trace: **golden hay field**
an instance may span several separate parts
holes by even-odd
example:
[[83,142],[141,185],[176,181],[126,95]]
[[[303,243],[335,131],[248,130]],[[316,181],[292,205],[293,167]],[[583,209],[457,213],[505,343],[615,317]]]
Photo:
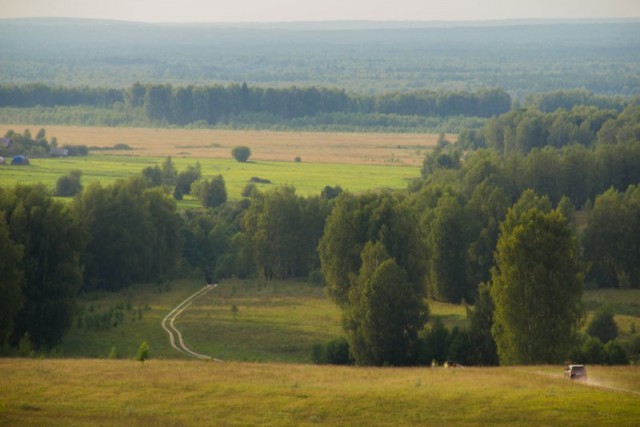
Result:
[[[252,151],[251,160],[276,161],[290,161],[299,156],[303,162],[324,163],[369,164],[388,164],[408,166],[421,165],[424,158],[425,150],[436,145],[437,135],[427,134],[303,132],[248,131],[197,129],[110,128],[106,127],[51,126],[43,125],[49,138],[56,137],[61,145],[83,145],[101,147],[111,147],[115,144],[126,144],[132,147],[133,151],[112,151],[108,153],[150,157],[159,156],[213,158],[229,158],[231,149],[239,145],[249,146]],[[3,136],[9,128],[19,133],[28,127],[34,135],[41,126],[23,125],[0,125],[0,132]]]

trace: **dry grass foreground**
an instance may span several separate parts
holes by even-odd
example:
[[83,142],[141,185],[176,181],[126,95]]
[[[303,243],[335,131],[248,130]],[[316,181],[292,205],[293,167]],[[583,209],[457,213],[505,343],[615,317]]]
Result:
[[456,369],[432,368],[379,368],[323,367],[306,365],[167,361],[151,360],[143,364],[129,360],[60,360],[0,359],[0,425],[40,426],[125,425],[157,426],[262,425],[500,425],[608,425],[615,426],[636,425],[640,419],[639,391],[640,367],[590,368],[589,375],[615,385],[618,379],[636,390],[624,391],[595,387],[563,379],[561,367],[474,368]]
[[9,129],[19,132],[29,128],[34,136],[40,128],[45,128],[48,137],[56,137],[61,145],[83,145],[101,147],[112,147],[116,144],[128,144],[134,151],[109,151],[109,153],[125,155],[189,157],[198,158],[231,158],[231,148],[240,145],[246,145],[252,149],[251,160],[276,161],[293,161],[295,157],[300,157],[303,162],[326,163],[385,164],[411,166],[422,165],[426,150],[436,145],[437,135],[424,134],[375,133],[297,132],[213,130],[207,129],[171,129],[88,127],[66,126],[0,125],[0,134],[4,135]]

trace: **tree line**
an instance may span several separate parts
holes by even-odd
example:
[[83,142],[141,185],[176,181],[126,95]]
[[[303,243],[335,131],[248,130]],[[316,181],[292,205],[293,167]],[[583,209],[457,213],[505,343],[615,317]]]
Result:
[[[138,281],[158,281],[195,272],[210,281],[228,277],[258,277],[269,280],[302,277],[325,283],[330,296],[342,310],[349,351],[356,363],[402,365],[445,360],[453,355],[462,364],[556,363],[573,354],[574,359],[588,360],[593,343],[577,332],[582,316],[580,301],[583,281],[604,287],[639,287],[639,252],[640,137],[636,131],[640,107],[630,107],[604,121],[590,145],[576,144],[508,153],[491,147],[465,151],[464,139],[454,144],[444,141],[424,158],[423,177],[404,191],[381,191],[353,194],[328,185],[318,196],[299,197],[292,186],[259,191],[248,183],[241,200],[228,201],[223,176],[203,181],[199,164],[177,172],[168,158],[161,166],[147,168],[136,177],[107,186],[92,184],[77,194],[70,205],[54,202],[41,186],[6,189],[0,193],[4,217],[0,239],[7,252],[5,268],[14,285],[5,294],[17,296],[3,322],[3,337],[13,346],[27,332],[38,346],[54,346],[68,325],[68,310],[78,290],[117,290]],[[445,302],[474,304],[469,309],[469,328],[449,330],[430,319],[425,297]],[[198,193],[203,209],[178,212],[174,200],[187,190]],[[46,328],[40,329],[41,314],[33,320],[28,313],[41,313],[41,305],[52,313]],[[621,348],[615,341],[608,349],[612,355]],[[72,233],[69,239],[57,233]]]
[[[23,155],[34,158],[37,157],[45,157],[51,155],[52,151],[59,148],[66,150],[67,155],[72,156],[86,156],[89,152],[89,148],[85,145],[70,145],[66,144],[60,147],[56,137],[48,138],[45,129],[41,128],[34,137],[28,128],[21,133],[10,130],[5,133],[2,144],[0,144],[0,156],[7,157],[19,155]],[[59,155],[54,151],[53,155]]]
[[179,86],[137,83],[125,89],[49,86],[41,84],[15,85],[0,85],[0,107],[33,107],[78,106],[103,107],[119,103],[130,109],[141,108],[150,122],[183,125],[201,122],[213,125],[228,118],[245,114],[264,114],[285,119],[290,119],[336,113],[375,114],[391,114],[405,116],[437,116],[442,117],[457,116],[488,117],[508,111],[511,107],[511,97],[502,89],[481,90],[476,92],[430,91],[426,90],[375,95],[349,94],[343,90],[319,87],[296,87],[280,88],[249,86],[245,83],[239,84],[204,86]]

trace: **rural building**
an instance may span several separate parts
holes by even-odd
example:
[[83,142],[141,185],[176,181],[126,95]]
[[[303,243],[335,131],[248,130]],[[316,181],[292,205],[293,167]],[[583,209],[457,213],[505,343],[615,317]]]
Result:
[[27,157],[23,155],[20,155],[13,157],[11,164],[14,165],[29,165],[29,161]]
[[67,157],[68,155],[69,150],[68,149],[56,148],[51,148],[49,153],[51,157]]
[[7,148],[11,146],[13,142],[14,141],[10,138],[2,137],[4,138],[0,138],[0,146]]

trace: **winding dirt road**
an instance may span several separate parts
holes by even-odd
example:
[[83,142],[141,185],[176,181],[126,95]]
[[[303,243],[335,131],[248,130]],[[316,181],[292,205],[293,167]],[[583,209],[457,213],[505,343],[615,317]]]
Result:
[[174,323],[178,316],[188,308],[193,302],[196,299],[218,286],[215,284],[207,284],[207,285],[183,301],[179,304],[165,316],[161,323],[164,330],[168,333],[171,346],[178,351],[199,359],[206,360],[212,360],[218,362],[222,362],[222,360],[206,355],[195,352],[190,349],[185,345],[182,334],[176,327]]

